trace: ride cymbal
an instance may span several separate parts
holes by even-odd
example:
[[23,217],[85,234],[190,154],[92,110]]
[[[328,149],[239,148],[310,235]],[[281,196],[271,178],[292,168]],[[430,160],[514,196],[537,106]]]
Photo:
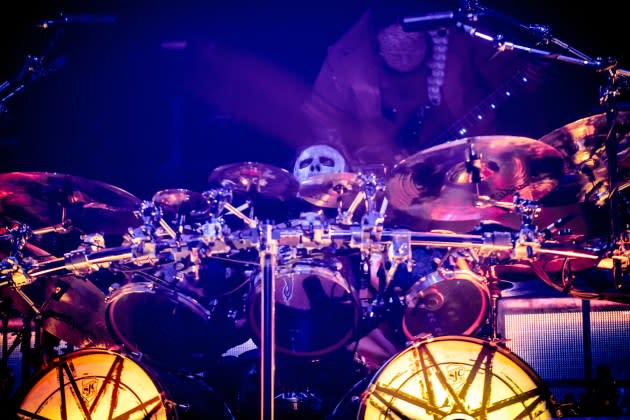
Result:
[[27,224],[34,229],[53,225],[70,220],[70,226],[84,233],[123,234],[130,227],[137,227],[140,223],[133,212],[141,201],[129,192],[103,182],[65,174],[42,172],[13,172],[0,174],[0,214],[6,222],[15,221]]
[[230,188],[236,192],[251,193],[270,198],[274,198],[283,201],[295,197],[298,191],[299,183],[295,177],[288,171],[269,164],[254,162],[240,162],[221,166],[214,169],[209,176],[209,182],[211,185]]
[[[549,193],[558,183],[564,172],[564,161],[561,153],[551,146],[527,137],[493,135],[459,139],[421,151],[401,161],[390,171],[386,188],[391,206],[410,216],[427,220],[460,221],[494,219],[507,211],[492,205],[476,206],[479,196],[486,197],[488,202],[511,202],[515,192],[525,199],[537,200]],[[478,167],[479,183],[473,182],[471,166],[466,164],[470,156],[471,144],[480,161],[474,163]]]
[[[560,151],[567,163],[567,173],[556,189],[551,192],[542,202],[546,206],[553,206],[586,202],[592,202],[600,206],[607,200],[610,192],[608,162],[606,151],[606,139],[609,128],[607,122],[606,114],[603,113],[583,118],[561,127],[541,137],[540,141],[553,147]],[[617,117],[617,158],[620,183],[630,178],[630,112],[620,112]]]

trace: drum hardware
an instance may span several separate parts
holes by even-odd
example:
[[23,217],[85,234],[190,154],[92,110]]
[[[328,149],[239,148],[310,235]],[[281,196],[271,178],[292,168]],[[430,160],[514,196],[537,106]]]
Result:
[[[507,232],[494,232],[481,235],[463,235],[435,232],[417,232],[399,229],[387,229],[383,227],[383,217],[381,212],[373,211],[362,217],[362,222],[343,226],[328,223],[320,218],[304,216],[304,220],[285,228],[265,224],[232,233],[224,231],[219,220],[212,219],[176,240],[170,237],[165,238],[155,234],[159,214],[147,207],[144,225],[130,231],[128,240],[131,245],[98,250],[98,237],[93,237],[94,242],[52,261],[31,264],[22,267],[23,262],[18,262],[15,276],[18,282],[30,283],[46,274],[60,273],[65,270],[78,275],[108,265],[122,263],[160,265],[167,264],[190,258],[191,253],[222,254],[229,250],[234,242],[240,242],[239,248],[248,247],[267,250],[259,253],[262,272],[268,271],[267,276],[274,276],[277,272],[278,246],[300,247],[313,250],[333,246],[346,246],[357,249],[367,255],[384,254],[391,258],[393,263],[410,263],[409,250],[412,246],[452,247],[471,248],[483,255],[499,252],[515,253],[515,246],[530,247],[532,254],[565,252],[577,256],[584,254],[574,250],[547,248],[538,235],[524,235]],[[172,296],[158,284],[150,284],[159,291],[164,290],[165,296]],[[120,296],[131,296],[136,292],[127,288]],[[272,386],[267,376],[265,384],[268,394]],[[267,331],[272,328],[261,314],[262,327],[267,322]],[[4,273],[12,282],[14,272]],[[269,293],[268,289],[260,293],[263,298]],[[178,296],[178,301],[186,301],[186,296]],[[261,336],[272,334],[261,329]],[[23,280],[20,279],[19,269],[23,269]],[[385,254],[383,247],[392,245]],[[277,278],[271,277],[272,284],[276,284]],[[274,367],[268,364],[267,373]],[[263,359],[269,361],[269,352]],[[10,259],[2,262],[9,265]],[[519,254],[528,255],[527,251]],[[271,342],[275,343],[275,336]]]

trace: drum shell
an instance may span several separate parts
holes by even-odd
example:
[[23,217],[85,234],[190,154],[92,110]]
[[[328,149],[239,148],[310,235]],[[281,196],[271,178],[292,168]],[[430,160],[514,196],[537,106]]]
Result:
[[430,335],[434,336],[451,335],[470,335],[476,333],[487,318],[490,305],[490,294],[485,279],[468,270],[439,270],[431,273],[417,281],[409,290],[405,297],[407,307],[402,320],[403,332],[408,339],[413,340]]
[[238,304],[238,296],[233,296],[237,302],[228,301],[226,297],[202,305],[200,301],[180,291],[151,282],[135,282],[124,285],[110,294],[107,299],[106,321],[111,334],[126,351],[139,355],[150,364],[170,369],[202,370],[212,363],[224,352],[237,343],[245,341],[248,334],[245,328],[238,329],[238,308],[231,306]]
[[25,384],[17,394],[13,406],[17,418],[32,418],[25,413],[33,413],[51,419],[62,418],[61,411],[63,404],[59,375],[63,371],[66,418],[85,418],[81,406],[81,399],[88,409],[99,399],[91,415],[92,418],[116,418],[127,413],[129,419],[140,418],[175,420],[210,418],[233,420],[231,410],[214,390],[202,381],[188,377],[180,376],[148,366],[118,351],[95,348],[86,348],[66,354],[55,359],[47,366],[35,375],[29,383]]
[[[275,323],[276,349],[278,353],[291,356],[313,358],[328,354],[341,348],[356,336],[361,312],[360,304],[355,290],[342,273],[339,260],[333,258],[329,260],[306,258],[294,263],[278,266],[275,275]],[[253,290],[248,300],[248,316],[255,340],[260,340],[261,273],[256,273]]]

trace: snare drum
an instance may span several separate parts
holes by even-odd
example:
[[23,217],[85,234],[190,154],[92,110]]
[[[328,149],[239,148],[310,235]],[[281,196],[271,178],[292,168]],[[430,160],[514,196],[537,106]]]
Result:
[[[360,316],[360,304],[354,289],[337,266],[337,261],[307,258],[294,263],[279,266],[275,276],[275,326],[276,348],[279,353],[301,357],[318,357],[334,351],[345,345],[355,336]],[[260,319],[261,302],[260,273],[255,280],[255,285],[249,304],[249,320],[255,335],[259,339],[261,334]]]
[[234,418],[229,408],[213,389],[199,380],[156,371],[145,366],[125,355],[114,351],[93,348],[76,351],[57,358],[35,377],[19,394],[16,411],[17,419],[81,419],[85,418],[100,419],[122,418],[129,419],[156,419],[174,420],[207,418],[233,420]]
[[529,365],[515,354],[493,343],[467,336],[444,336],[414,343],[392,358],[378,370],[369,383],[365,392],[361,393],[357,419],[391,419],[395,418],[469,420],[484,418],[489,420],[520,419],[551,419],[554,411],[551,394],[540,378]]
[[449,335],[469,335],[477,332],[487,318],[489,309],[490,295],[485,279],[468,270],[448,270],[440,269],[425,276],[412,285],[405,297],[406,307],[402,322],[405,335],[408,339],[413,340],[428,335],[436,336]]

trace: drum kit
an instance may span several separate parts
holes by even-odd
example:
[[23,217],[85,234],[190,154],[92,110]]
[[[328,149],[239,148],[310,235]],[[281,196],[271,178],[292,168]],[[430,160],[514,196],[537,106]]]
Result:
[[[605,148],[606,120],[600,114],[567,125],[537,140],[513,136],[466,137],[418,152],[390,168],[369,165],[349,172],[319,173],[300,183],[290,172],[267,163],[243,162],[218,167],[209,174],[209,190],[167,189],[156,192],[150,200],[142,200],[115,186],[71,175],[40,172],[14,172],[0,175],[1,244],[0,279],[5,322],[14,312],[37,332],[67,346],[68,351],[42,355],[34,373],[12,397],[18,418],[234,418],[246,410],[241,407],[244,384],[238,386],[233,398],[203,382],[234,348],[253,343],[240,357],[260,348],[256,362],[260,393],[248,402],[255,406],[270,397],[279,409],[287,400],[295,413],[318,399],[317,389],[305,380],[285,380],[286,366],[314,366],[341,353],[352,353],[349,363],[363,367],[360,342],[385,323],[394,326],[404,345],[377,365],[365,369],[360,381],[315,417],[346,418],[547,418],[555,415],[552,396],[533,369],[509,349],[496,324],[501,281],[510,277],[510,267],[526,267],[531,274],[558,291],[580,297],[630,302],[625,279],[630,260],[627,232],[611,232],[595,237],[568,229],[569,218],[552,211],[552,222],[540,224],[549,209],[590,205],[607,211],[611,196],[623,193],[627,185],[611,185]],[[297,202],[305,209],[297,219],[274,221],[260,220],[255,210],[258,197],[275,200],[280,208]],[[618,179],[627,181],[629,114],[619,114]],[[470,222],[476,227],[461,233],[447,227]],[[603,284],[588,284],[592,270],[600,274]],[[518,225],[507,226],[499,222],[506,216],[518,219]],[[327,379],[334,381],[343,369],[333,367]],[[432,224],[441,229],[418,230]],[[285,384],[301,383],[300,390]]]

